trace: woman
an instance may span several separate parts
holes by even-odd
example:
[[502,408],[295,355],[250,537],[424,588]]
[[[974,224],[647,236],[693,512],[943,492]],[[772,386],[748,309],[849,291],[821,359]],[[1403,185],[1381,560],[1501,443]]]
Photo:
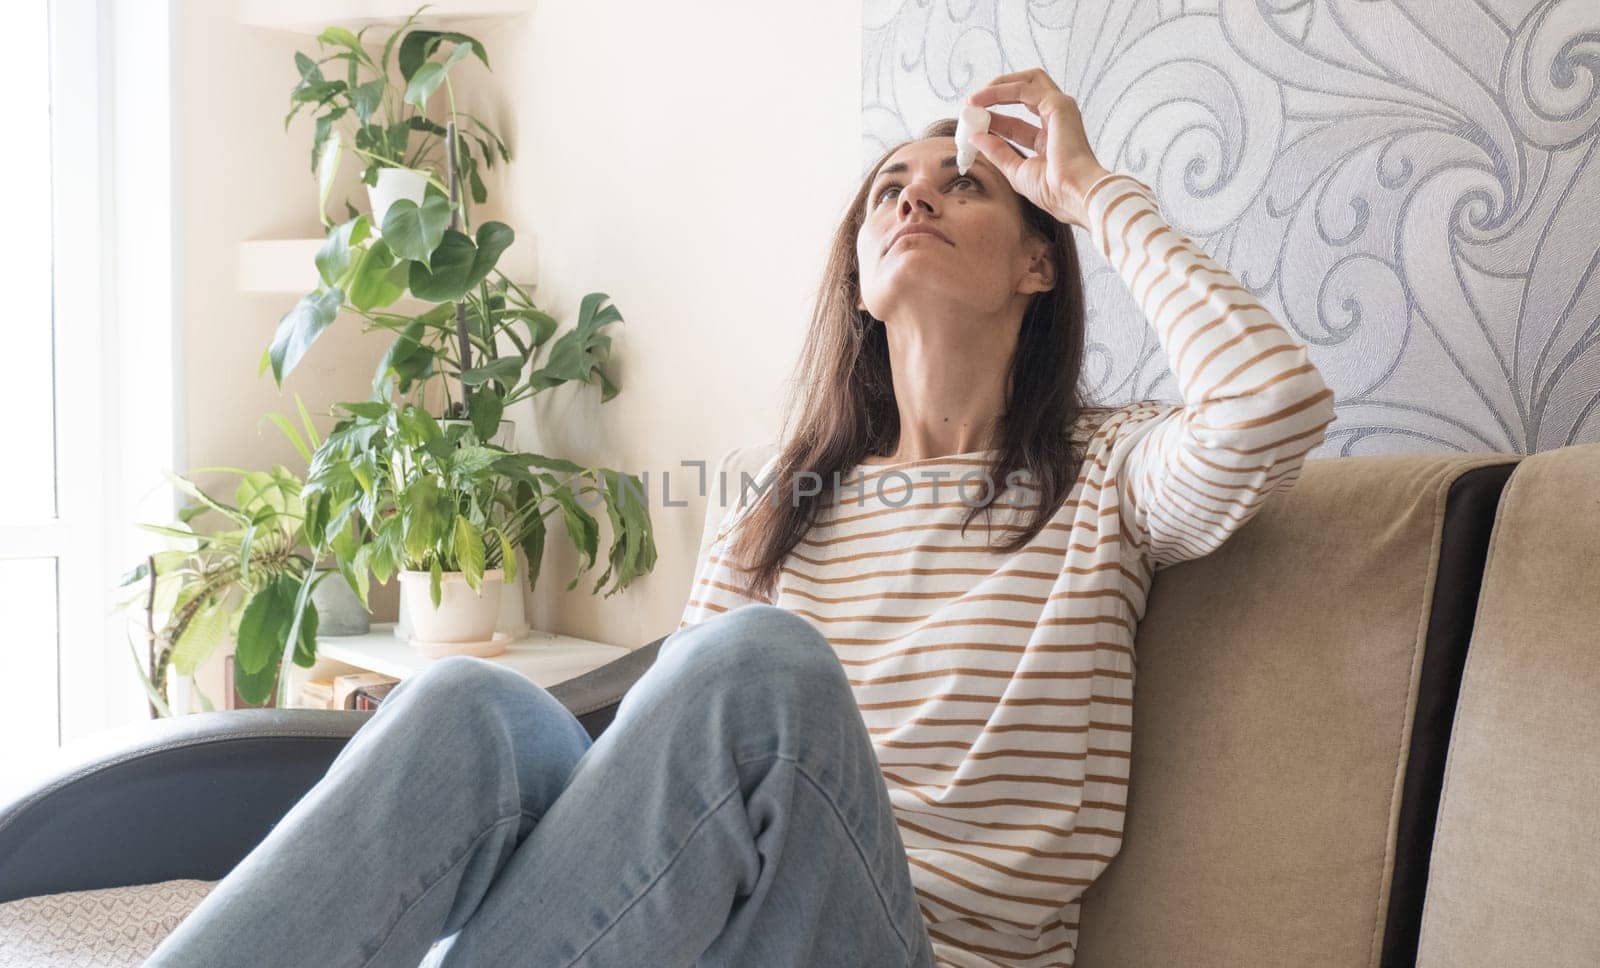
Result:
[[[321,780],[161,946],[149,965],[414,965],[438,937],[445,966],[1072,966],[1080,895],[1119,850],[1131,745],[1134,632],[1154,568],[1207,554],[1292,482],[1333,416],[1332,395],[1296,340],[1222,268],[1163,221],[1148,186],[1098,165],[1073,102],[1040,70],[1002,75],[968,99],[973,105],[1024,104],[1042,125],[996,114],[965,177],[954,169],[953,121],[889,152],[864,182],[837,237],[799,371],[798,425],[757,476],[757,493],[724,516],[678,627],[597,741],[546,691],[482,659],[446,659],[397,687]],[[1082,282],[1069,225],[1080,226],[1121,275],[1155,328],[1186,403],[1086,409],[1077,394],[1083,347]]]

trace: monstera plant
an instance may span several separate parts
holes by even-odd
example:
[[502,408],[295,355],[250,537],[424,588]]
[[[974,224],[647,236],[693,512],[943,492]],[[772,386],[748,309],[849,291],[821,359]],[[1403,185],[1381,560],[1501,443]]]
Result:
[[[316,558],[331,553],[364,603],[369,573],[382,581],[402,571],[426,574],[431,604],[440,604],[442,584],[454,575],[480,595],[493,570],[508,580],[535,582],[546,535],[545,518],[558,511],[586,569],[598,560],[598,519],[582,506],[588,494],[602,495],[614,535],[606,572],[593,591],[613,594],[653,567],[656,551],[640,479],[619,471],[513,449],[495,442],[507,408],[570,382],[599,386],[602,404],[621,391],[605,367],[612,346],[606,327],[623,319],[603,291],[583,296],[575,324],[568,331],[499,265],[516,236],[504,221],[485,220],[468,230],[467,190],[476,203],[488,200],[468,144],[477,144],[484,167],[499,141],[475,118],[465,118],[476,133],[463,137],[449,77],[452,68],[470,57],[489,63],[482,43],[462,34],[411,28],[409,21],[375,54],[365,49],[362,34],[331,28],[320,36],[348,71],[341,83],[306,68],[296,97],[321,109],[313,138],[324,202],[343,141],[332,126],[355,114],[357,153],[392,163],[411,132],[443,132],[443,158],[408,154],[403,163],[432,166],[419,197],[393,200],[381,212],[350,209],[344,222],[330,224],[315,260],[319,284],[283,316],[260,362],[280,385],[308,355],[323,332],[344,320],[389,340],[366,401],[342,404],[340,422],[311,456],[304,496],[306,537]],[[392,52],[407,89],[399,104],[418,109],[403,122],[376,114],[385,97],[361,69],[387,69]],[[287,643],[302,632],[312,576],[306,573],[297,592]],[[423,113],[437,90],[445,90],[447,110],[436,122]],[[285,674],[294,655],[284,648],[279,663]],[[528,558],[525,573],[516,569],[517,548]]]

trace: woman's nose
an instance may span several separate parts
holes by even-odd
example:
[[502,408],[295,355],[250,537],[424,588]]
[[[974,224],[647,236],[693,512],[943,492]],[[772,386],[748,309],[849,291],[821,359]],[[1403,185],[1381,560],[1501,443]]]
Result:
[[920,208],[928,212],[935,212],[938,198],[937,193],[922,180],[915,180],[903,189],[897,198],[899,203],[899,213],[902,217],[915,208]]

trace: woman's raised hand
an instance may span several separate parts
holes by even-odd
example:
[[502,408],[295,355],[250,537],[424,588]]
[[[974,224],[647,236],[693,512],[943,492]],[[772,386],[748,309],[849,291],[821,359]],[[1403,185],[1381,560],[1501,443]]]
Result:
[[[1043,128],[1021,119],[991,111],[989,132],[974,134],[972,143],[1006,176],[1013,189],[1061,221],[1087,228],[1083,195],[1096,180],[1109,172],[1099,163],[1090,147],[1076,101],[1061,91],[1045,70],[1037,69],[1001,75],[968,97],[969,104],[986,108],[998,104],[1022,104],[1040,118]],[[1025,157],[1007,139],[1035,151],[1034,157]]]

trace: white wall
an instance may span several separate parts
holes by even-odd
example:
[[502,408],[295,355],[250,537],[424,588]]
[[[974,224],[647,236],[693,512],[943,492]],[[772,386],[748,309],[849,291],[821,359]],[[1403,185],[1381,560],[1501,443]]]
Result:
[[[531,617],[536,626],[634,647],[676,628],[689,587],[705,506],[696,473],[678,462],[701,459],[714,465],[730,447],[775,437],[782,385],[790,376],[811,311],[828,243],[853,193],[859,174],[860,7],[844,0],[787,8],[725,1],[699,4],[620,2],[543,4],[520,28],[485,39],[514,108],[514,162],[507,193],[512,224],[538,233],[540,304],[570,325],[586,292],[607,292],[626,322],[611,327],[619,396],[600,407],[597,389],[562,387],[537,400],[536,436],[521,443],[579,461],[650,473],[652,515],[661,560],[652,574],[607,601],[586,594],[600,570],[566,593],[577,559],[567,539],[550,542]],[[689,497],[689,508],[662,507],[659,478],[671,471],[673,498]]]
[[[858,5],[835,0],[778,15],[731,2],[685,5],[642,2],[535,3],[525,17],[472,30],[486,42],[495,70],[484,83],[466,81],[457,93],[496,122],[513,147],[513,165],[490,183],[491,214],[536,237],[540,305],[570,327],[585,293],[606,291],[626,321],[613,326],[613,374],[623,393],[601,407],[598,388],[562,387],[515,413],[522,444],[547,454],[648,475],[660,559],[654,573],[607,601],[587,594],[604,562],[567,593],[577,557],[559,524],[551,534],[530,620],[538,627],[636,648],[675,627],[688,591],[705,503],[682,459],[715,462],[732,446],[771,438],[778,429],[777,403],[798,351],[829,238],[857,183],[860,146],[860,17]],[[239,26],[231,4],[191,1],[180,7],[178,124],[185,171],[181,298],[186,417],[180,424],[189,466],[300,464],[262,416],[274,410],[292,412],[294,391],[315,411],[363,395],[384,342],[342,322],[325,334],[280,394],[269,376],[256,377],[257,360],[293,296],[246,296],[236,288],[237,245],[244,240],[319,235],[306,123],[282,130],[296,49],[315,50],[313,37]],[[201,677],[201,687],[221,704],[221,652]],[[662,508],[659,477],[673,471],[673,498],[688,497],[689,508]],[[394,617],[393,587],[377,601],[378,619]],[[687,109],[694,117],[685,136],[676,131],[672,116]],[[602,550],[611,537],[602,512]]]

